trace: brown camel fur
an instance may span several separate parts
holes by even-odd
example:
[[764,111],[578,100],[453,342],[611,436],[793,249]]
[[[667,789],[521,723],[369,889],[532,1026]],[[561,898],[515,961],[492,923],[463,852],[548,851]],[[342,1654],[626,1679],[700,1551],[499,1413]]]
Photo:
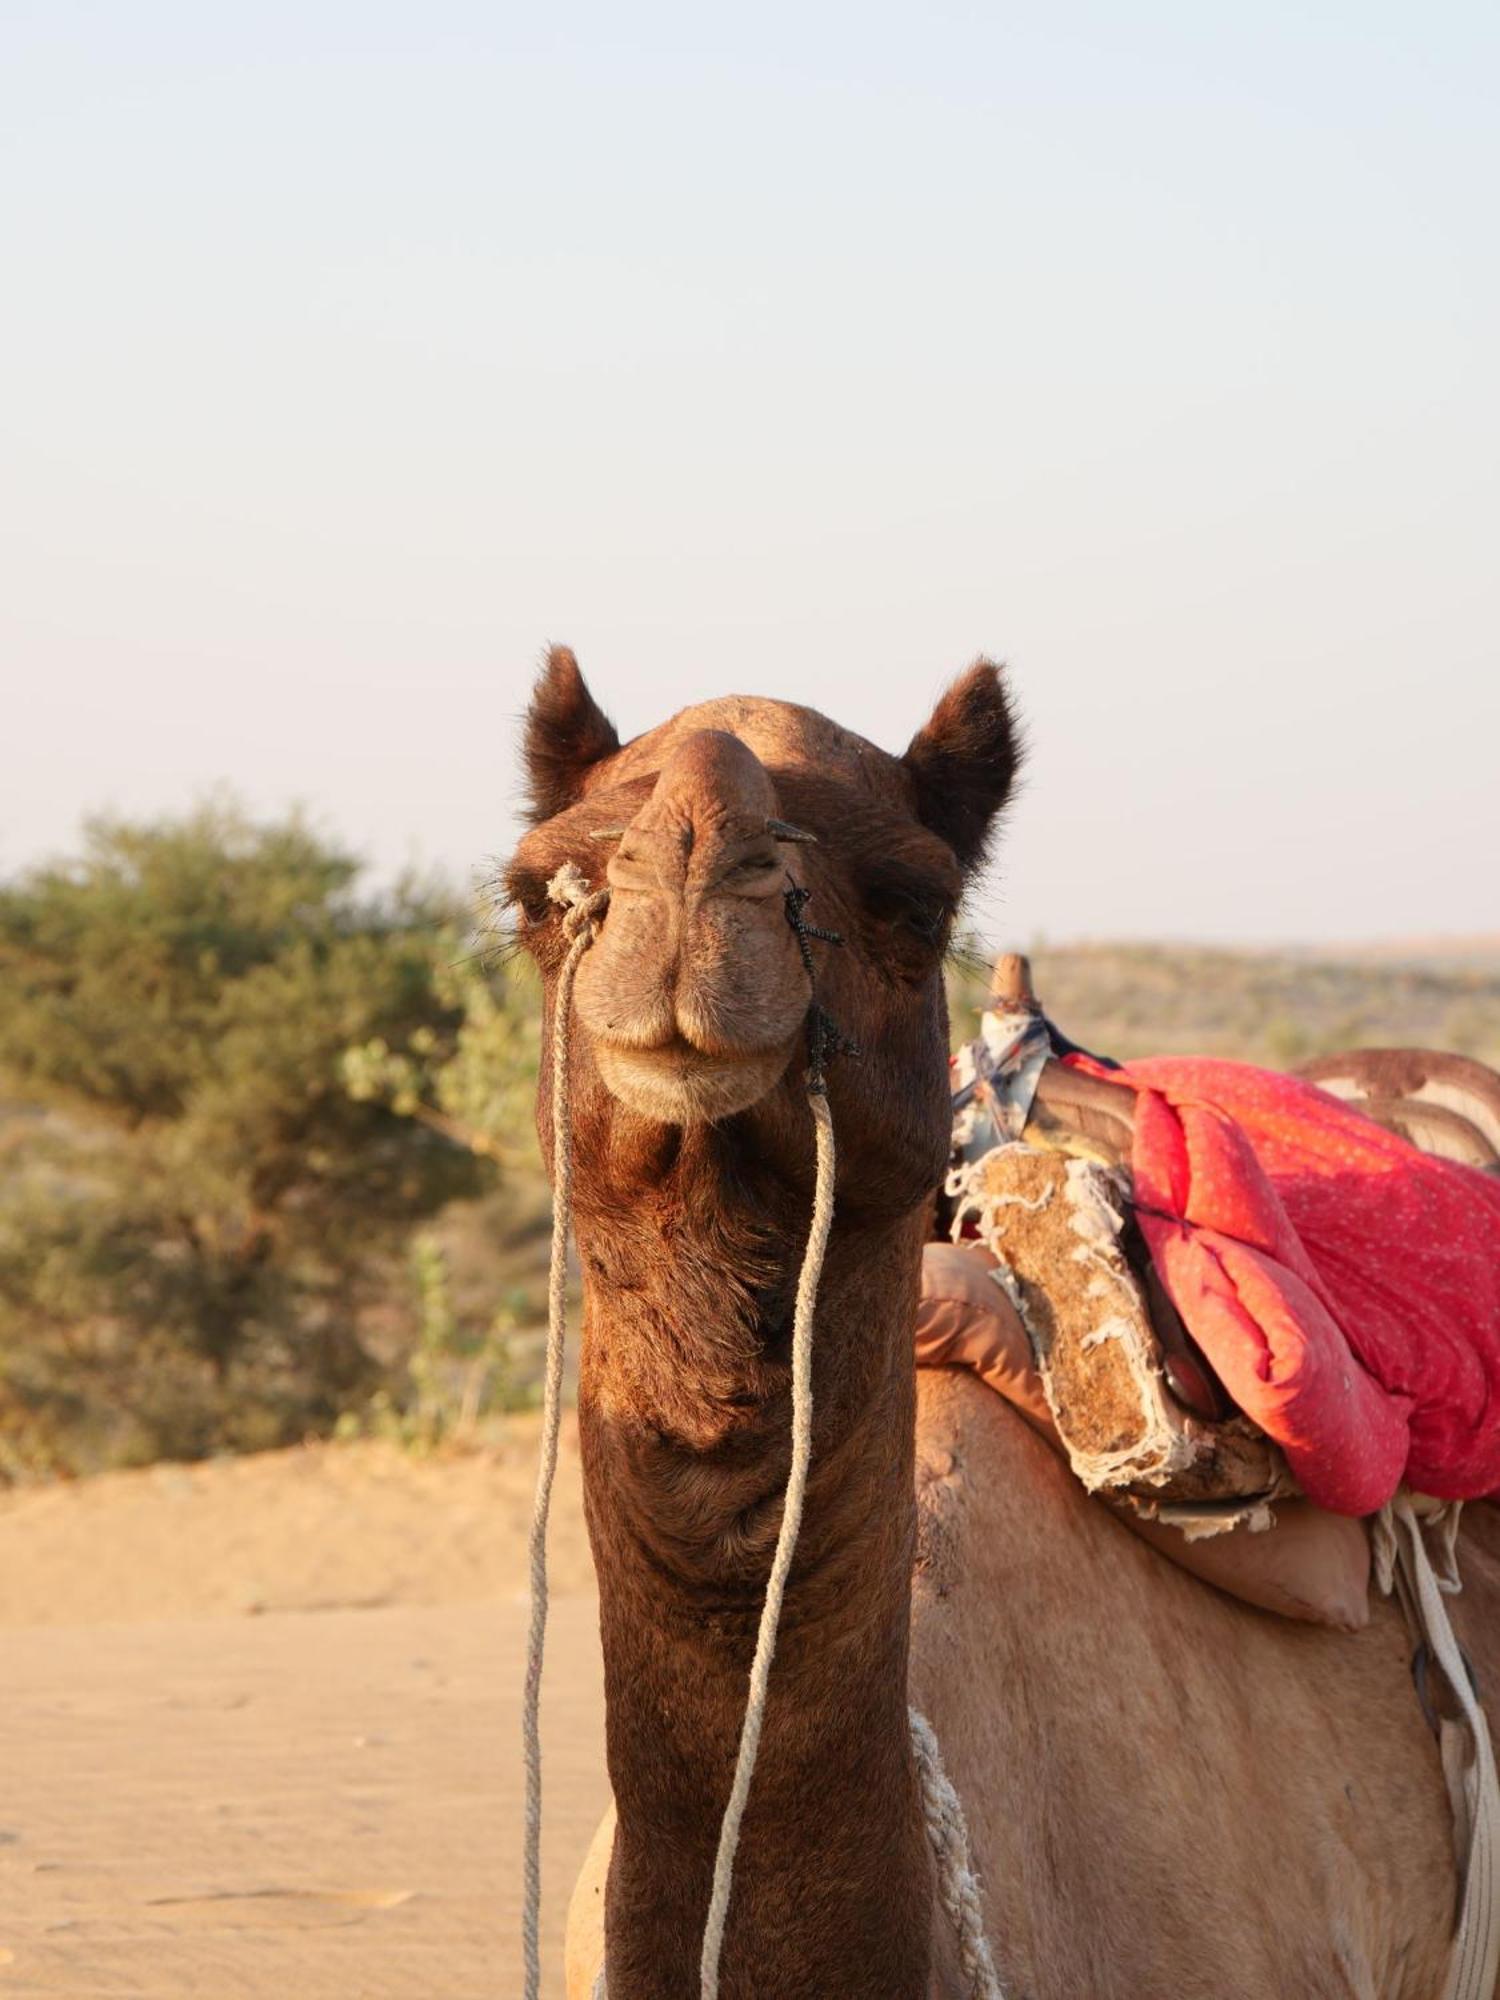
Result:
[[[812,1146],[804,1082],[810,986],[783,892],[807,889],[806,920],[844,939],[812,942],[817,1001],[861,1050],[834,1060],[828,1086],[840,1157],[836,1217],[816,1319],[814,1464],[736,1873],[722,1973],[724,2000],[928,2000],[960,1991],[920,1822],[905,1718],[909,1698],[930,1716],[969,1816],[1001,1978],[1013,2000],[1253,2000],[1340,1994],[1435,2000],[1455,1903],[1451,1830],[1438,1758],[1410,1685],[1406,1627],[1388,1604],[1355,1638],[1294,1625],[1234,1603],[1164,1563],[1097,1507],[998,1396],[957,1373],[913,1374],[912,1329],[921,1242],[949,1135],[941,961],[953,911],[1013,781],[1016,732],[999,675],[983,662],[953,686],[900,761],[804,708],[737,697],[697,706],[622,748],[565,651],[553,653],[526,727],[535,816],[508,873],[520,928],[545,978],[547,1042],[564,934],[545,884],[569,860],[613,897],[578,978],[574,1040],[575,1225],[586,1290],[579,1404],[587,1511],[599,1580],[609,1766],[618,1823],[601,1829],[570,1922],[568,1993],[586,2000],[607,1937],[609,2000],[684,2000],[697,1993],[699,1946],[789,1452],[788,1353],[792,1288],[810,1217]],[[1458,1625],[1486,1685],[1500,1669],[1500,1521],[1485,1507],[1468,1529]]]

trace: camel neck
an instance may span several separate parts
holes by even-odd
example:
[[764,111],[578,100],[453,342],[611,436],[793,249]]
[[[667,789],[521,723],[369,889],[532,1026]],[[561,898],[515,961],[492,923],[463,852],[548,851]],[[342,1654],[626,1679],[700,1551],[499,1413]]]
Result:
[[[611,2000],[686,2000],[697,1992],[698,1949],[790,1451],[789,1392],[779,1286],[748,1287],[713,1272],[713,1230],[677,1218],[669,1247],[646,1230],[581,1230],[587,1294],[579,1405],[588,1514],[599,1580],[610,1772],[619,1818],[605,1912]],[[760,1755],[740,1846],[721,1982],[725,1999],[820,1991],[872,1992],[912,2000],[926,1992],[931,1885],[907,1730],[907,1659],[913,1526],[913,1318],[922,1218],[875,1226],[835,1223],[820,1294],[814,1345],[814,1455],[801,1537],[785,1600]],[[794,1276],[802,1241],[790,1235],[781,1261]],[[746,1311],[746,1295],[772,1299],[769,1315]]]

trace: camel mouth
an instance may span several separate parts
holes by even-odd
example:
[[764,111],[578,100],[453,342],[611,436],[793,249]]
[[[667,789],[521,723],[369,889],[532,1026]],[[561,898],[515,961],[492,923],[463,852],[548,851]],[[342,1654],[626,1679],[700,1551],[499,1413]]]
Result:
[[748,1109],[769,1094],[784,1074],[792,1055],[792,1046],[732,1054],[709,1054],[679,1035],[668,1043],[648,1049],[599,1040],[594,1047],[601,1078],[613,1096],[630,1110],[659,1123],[680,1125],[716,1121]]

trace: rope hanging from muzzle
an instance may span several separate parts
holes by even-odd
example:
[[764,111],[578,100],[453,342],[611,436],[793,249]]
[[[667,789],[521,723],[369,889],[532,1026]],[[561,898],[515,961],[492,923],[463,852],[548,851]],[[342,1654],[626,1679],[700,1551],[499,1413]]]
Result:
[[[760,1619],[733,1781],[721,1826],[700,1962],[700,2000],[718,2000],[720,1963],[741,1828],[758,1755],[783,1600],[801,1526],[812,1445],[812,1343],[818,1293],[833,1218],[836,1156],[824,1068],[839,1050],[858,1053],[816,1003],[809,1014],[808,1101],[812,1113],[816,1163],[812,1222],[798,1278],[792,1336],[792,1452],[782,1516]],[[523,1712],[526,1783],[523,1930],[526,2000],[539,2000],[541,1775],[539,1701],[547,1613],[546,1532],[558,1454],[565,1333],[566,1246],[571,1215],[572,1161],[569,1095],[573,986],[580,959],[593,941],[610,892],[593,890],[571,862],[548,883],[548,898],[562,906],[569,944],[554,998],[551,1088],[554,1208],[541,1460],[530,1537],[531,1615]],[[910,1729],[926,1827],[934,1857],[938,1896],[955,1928],[970,2000],[1005,2000],[990,1955],[961,1803],[944,1772],[936,1739],[925,1719],[912,1708]],[[808,939],[842,940],[802,921],[807,892],[794,886],[787,894],[787,912],[809,977],[813,970]],[[601,1968],[595,2000],[605,2000],[606,1976]]]
[[816,1151],[816,1180],[812,1222],[798,1281],[792,1336],[792,1452],[779,1531],[758,1628],[734,1776],[721,1827],[700,1962],[700,2000],[718,2000],[720,1960],[741,1826],[757,1759],[785,1589],[800,1530],[811,1457],[812,1433],[812,1337],[818,1290],[833,1216],[836,1159],[832,1123],[824,1084],[819,1077],[808,1084]]
[[548,898],[564,908],[563,927],[570,941],[554,997],[551,1088],[554,1217],[549,1274],[549,1300],[541,1452],[529,1539],[530,1620],[522,1718],[525,1783],[523,1929],[525,2000],[540,2000],[540,1906],[541,1762],[539,1706],[548,1606],[546,1541],[560,1430],[566,1319],[566,1257],[572,1193],[572,1153],[569,1100],[573,986],[580,960],[597,933],[597,921],[608,901],[608,890],[592,891],[576,866],[569,863],[548,883]]

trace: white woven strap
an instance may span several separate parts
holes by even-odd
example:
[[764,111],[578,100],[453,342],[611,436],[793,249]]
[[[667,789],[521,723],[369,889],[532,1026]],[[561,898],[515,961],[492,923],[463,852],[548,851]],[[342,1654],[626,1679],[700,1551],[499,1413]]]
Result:
[[[1384,1591],[1396,1589],[1413,1632],[1441,1670],[1460,1714],[1442,1717],[1439,1727],[1440,1752],[1454,1814],[1455,1842],[1461,1881],[1457,1920],[1443,2000],[1493,2000],[1500,1971],[1500,1788],[1487,1720],[1477,1700],[1442,1598],[1457,1591],[1456,1538],[1459,1510],[1403,1491],[1384,1509],[1373,1525],[1377,1576]],[[1445,1574],[1435,1571],[1424,1533],[1424,1520],[1438,1530]]]

